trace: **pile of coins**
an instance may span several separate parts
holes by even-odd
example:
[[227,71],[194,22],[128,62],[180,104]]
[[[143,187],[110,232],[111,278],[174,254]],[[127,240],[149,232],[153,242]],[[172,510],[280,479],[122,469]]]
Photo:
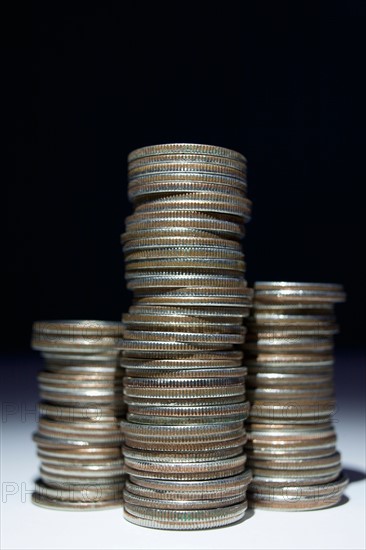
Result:
[[251,479],[243,449],[246,439],[244,423],[250,407],[246,401],[241,347],[245,337],[243,318],[248,316],[252,295],[244,279],[245,265],[241,244],[245,224],[250,218],[251,203],[246,197],[246,160],[241,154],[219,147],[184,144],[149,146],[135,151],[129,155],[129,197],[134,205],[134,212],[126,221],[126,231],[122,236],[126,267],[127,287],[134,292],[133,305],[122,319],[125,325],[121,366],[125,369],[124,396],[127,407],[127,420],[123,422],[125,471],[129,475],[124,493],[124,514],[128,521],[144,526],[165,529],[202,529],[230,524],[243,518],[247,507],[246,489]]
[[44,359],[44,369],[38,376],[41,401],[39,406],[40,414],[38,429],[34,436],[41,462],[40,478],[36,483],[32,499],[35,504],[50,508],[76,510],[92,510],[121,506],[124,477],[121,449],[122,440],[119,425],[124,413],[122,372],[119,367],[118,352],[114,347],[123,335],[121,323],[94,321],[51,321],[35,323],[33,328],[32,347],[41,351]]
[[288,510],[313,510],[327,507],[338,503],[348,482],[341,474],[340,454],[336,451],[336,437],[332,422],[335,407],[333,381],[333,335],[338,332],[334,312],[334,304],[346,300],[341,285],[327,284],[272,282],[262,282],[255,285],[254,304],[252,315],[248,320],[248,331],[247,340],[244,347],[248,369],[248,396],[251,403],[251,410],[246,450],[254,478],[248,493],[251,505],[262,508]]

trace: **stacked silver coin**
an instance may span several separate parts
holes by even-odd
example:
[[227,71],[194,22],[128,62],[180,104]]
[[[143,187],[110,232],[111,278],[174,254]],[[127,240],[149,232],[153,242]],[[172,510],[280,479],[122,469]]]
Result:
[[334,304],[346,300],[341,285],[313,283],[261,282],[255,285],[253,312],[247,323],[248,329],[247,341],[244,346],[249,374],[247,380],[251,410],[246,451],[254,477],[248,493],[251,505],[262,508],[288,510],[310,510],[323,508],[336,504],[340,499],[348,481],[342,474],[340,456],[336,449],[336,436],[332,421],[335,410],[333,379],[333,337],[338,330],[334,313]]
[[123,335],[121,323],[94,321],[48,321],[35,323],[33,328],[32,347],[41,351],[44,361],[44,369],[38,377],[41,402],[39,408],[41,414],[37,432],[34,436],[41,462],[40,478],[37,482],[32,500],[36,504],[50,508],[77,510],[92,510],[121,506],[124,477],[121,447],[122,440],[119,425],[124,415],[123,392],[123,373],[119,367],[119,352],[114,348]]
[[144,526],[165,529],[201,529],[230,524],[243,518],[246,508],[246,489],[251,478],[243,451],[246,440],[244,422],[250,406],[245,400],[245,369],[242,365],[242,352],[239,348],[246,338],[242,319],[249,314],[252,294],[245,281],[245,265],[241,242],[244,235],[244,225],[250,218],[251,203],[246,197],[246,160],[241,154],[220,147],[186,144],[149,146],[135,151],[129,155],[129,197],[134,205],[134,212],[126,221],[126,231],[122,236],[126,267],[127,287],[134,292],[133,305],[123,319],[125,327],[121,365],[125,370],[124,394],[128,409],[127,420],[123,422],[125,471],[129,475],[124,494],[124,514],[129,521]]

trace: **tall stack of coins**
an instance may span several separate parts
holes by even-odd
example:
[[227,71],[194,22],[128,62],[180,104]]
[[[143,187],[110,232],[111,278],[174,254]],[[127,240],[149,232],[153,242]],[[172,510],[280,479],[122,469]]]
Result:
[[244,278],[245,266],[241,243],[245,224],[250,218],[251,203],[246,197],[246,160],[241,154],[220,147],[186,144],[173,144],[148,147],[134,151],[129,157],[129,197],[134,205],[134,212],[126,221],[126,231],[122,238],[126,264],[127,287],[134,292],[133,305],[123,319],[125,326],[121,366],[126,369],[124,393],[128,409],[127,421],[123,422],[125,471],[129,475],[124,494],[124,511],[126,519],[139,525],[164,529],[201,529],[230,524],[243,518],[246,508],[246,489],[252,475],[245,467],[246,458],[242,451],[246,436],[244,421],[248,414],[244,382],[246,372],[239,347],[244,341],[243,318],[249,314],[252,294]]
[[33,329],[32,347],[41,351],[44,361],[44,370],[39,374],[40,404],[40,416],[38,430],[34,437],[41,462],[40,479],[36,482],[33,503],[50,508],[77,510],[91,510],[121,506],[124,475],[119,424],[123,415],[123,397],[122,372],[119,367],[118,352],[115,347],[122,335],[122,323],[95,321],[50,321],[35,323]]
[[333,387],[333,335],[338,332],[334,312],[334,303],[345,301],[345,295],[341,286],[334,284],[271,282],[262,282],[255,285],[253,313],[248,321],[248,336],[244,347],[248,369],[248,396],[252,405],[248,432],[248,443],[246,450],[254,478],[249,490],[249,499],[253,506],[271,509],[292,510],[310,510],[323,508],[336,504],[340,499],[348,481],[341,474],[340,454],[336,451],[336,436],[332,422],[335,406]]

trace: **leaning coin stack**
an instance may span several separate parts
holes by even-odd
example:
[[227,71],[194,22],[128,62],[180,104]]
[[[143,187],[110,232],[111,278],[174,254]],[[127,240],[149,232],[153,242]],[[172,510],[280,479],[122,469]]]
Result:
[[241,244],[245,222],[249,221],[251,204],[246,197],[246,162],[243,156],[231,150],[205,145],[173,144],[148,147],[133,152],[129,158],[129,197],[134,205],[134,212],[126,221],[126,231],[122,237],[126,266],[127,287],[134,292],[133,305],[123,319],[125,326],[121,364],[126,370],[124,393],[128,414],[123,424],[125,472],[129,475],[124,493],[124,514],[129,521],[144,526],[165,529],[204,529],[233,523],[243,518],[246,508],[246,489],[252,473],[245,469],[246,456],[242,452],[246,437],[244,421],[248,414],[244,382],[246,371],[242,364],[242,351],[238,348],[244,341],[243,318],[249,314],[252,294],[244,279],[245,265]]
[[312,510],[328,507],[339,502],[348,480],[341,473],[340,455],[336,450],[336,437],[332,422],[335,406],[333,387],[333,335],[338,332],[334,312],[334,304],[346,300],[341,285],[331,284],[273,282],[262,282],[255,285],[253,312],[247,323],[248,331],[247,340],[244,347],[248,369],[248,396],[252,406],[248,428],[248,442],[246,449],[249,464],[252,469],[254,477],[248,492],[250,504],[256,507],[285,510]]
[[95,321],[51,321],[35,323],[33,328],[32,347],[41,351],[45,362],[44,369],[38,376],[41,401],[39,408],[40,414],[38,429],[34,436],[41,462],[40,478],[36,483],[32,499],[35,504],[49,508],[79,510],[92,510],[121,506],[124,477],[119,425],[124,412],[123,397],[122,372],[119,367],[118,351],[114,348],[122,336],[122,323]]

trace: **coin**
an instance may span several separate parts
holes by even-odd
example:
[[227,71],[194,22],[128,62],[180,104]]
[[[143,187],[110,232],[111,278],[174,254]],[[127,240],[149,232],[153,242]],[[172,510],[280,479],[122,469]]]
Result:
[[122,507],[122,498],[116,499],[86,502],[79,502],[56,499],[46,497],[35,492],[32,496],[32,502],[37,505],[43,507],[51,509],[67,510],[74,511],[90,511],[113,508]]
[[243,454],[243,446],[232,447],[225,449],[218,449],[207,451],[184,452],[182,449],[176,452],[170,451],[166,451],[160,452],[152,450],[145,450],[137,449],[124,445],[123,448],[123,455],[129,459],[134,459],[138,461],[167,462],[181,462],[185,463],[190,462],[200,462],[230,458]]
[[176,163],[183,162],[181,163],[191,162],[198,163],[203,160],[206,163],[217,165],[232,167],[242,171],[245,171],[246,164],[244,160],[235,159],[227,156],[223,156],[213,155],[206,153],[202,157],[202,153],[191,153],[184,151],[186,152],[169,152],[158,154],[153,154],[141,156],[133,160],[129,159],[129,167],[143,166],[158,163],[174,162]]
[[62,501],[66,501],[92,504],[98,502],[113,500],[117,499],[121,500],[124,486],[124,483],[98,486],[95,485],[78,488],[72,485],[61,485],[58,487],[51,487],[46,485],[40,478],[35,484],[35,492],[37,496]]
[[124,415],[122,372],[119,365],[118,352],[114,347],[123,334],[123,323],[96,321],[43,321],[33,324],[32,347],[40,350],[45,360],[44,369],[38,376],[40,395],[43,400],[39,406],[40,416],[37,433],[32,437],[37,444],[41,466],[40,470],[41,478],[37,483],[32,498],[34,503],[50,508],[70,510],[99,509],[121,506],[124,478],[121,448],[123,436],[119,428],[119,421]]
[[143,518],[136,516],[128,511],[128,510],[125,506],[123,514],[126,520],[137,525],[152,528],[170,530],[184,530],[205,529],[223,527],[239,521],[244,517],[247,506],[247,501],[245,501],[245,505],[235,514],[210,520],[206,519],[201,521],[193,520],[193,521],[187,516],[188,512],[185,511],[185,517],[180,521],[175,519],[171,521],[166,521],[158,519]]
[[251,470],[246,470],[243,474],[237,475],[234,483],[229,483],[230,478],[222,478],[218,485],[215,481],[201,482],[177,482],[174,489],[171,482],[163,481],[159,483],[154,481],[146,483],[146,480],[136,480],[136,483],[127,480],[126,484],[126,488],[130,493],[144,497],[163,498],[169,499],[173,498],[178,501],[184,501],[195,500],[202,497],[205,500],[214,499],[241,494],[248,486],[252,479]]
[[140,203],[148,199],[166,195],[167,192],[176,194],[181,193],[193,192],[199,194],[219,193],[227,196],[241,198],[245,196],[243,192],[246,186],[245,180],[233,179],[233,184],[221,183],[212,183],[188,181],[174,181],[174,174],[169,182],[162,181],[154,182],[145,182],[140,186],[138,177],[134,180],[134,184],[129,185],[128,195],[131,202]]
[[[334,303],[344,301],[345,294],[341,285],[317,283],[261,282],[255,284],[254,309],[248,321],[248,336],[244,347],[248,355],[245,362],[248,367],[248,397],[252,404],[250,421],[247,425],[248,439],[246,446],[248,465],[253,469],[254,479],[249,494],[251,506],[284,510],[311,510],[333,505],[339,500],[345,485],[341,483],[332,495],[332,487],[341,470],[340,456],[335,447],[336,437],[331,421],[336,408],[333,397],[333,335],[338,332],[334,312]],[[317,491],[312,490],[312,486],[322,487]]]
[[[251,475],[245,469],[243,446],[248,439],[242,422],[248,417],[249,406],[245,400],[245,378],[247,371],[242,362],[242,352],[237,348],[244,343],[246,331],[243,327],[243,318],[248,317],[253,295],[244,278],[245,264],[241,241],[244,234],[244,223],[250,219],[251,203],[246,196],[246,169],[244,157],[228,150],[209,146],[180,144],[147,147],[130,155],[128,196],[134,204],[134,213],[126,219],[126,230],[121,239],[126,263],[125,275],[127,286],[133,293],[133,305],[123,317],[124,331],[116,346],[122,351],[120,365],[127,370],[124,382],[124,399],[128,409],[126,420],[121,425],[124,441],[125,471],[129,480],[126,496],[125,515],[129,520],[142,525],[166,528],[204,528],[228,524],[244,516],[246,491]],[[181,483],[190,485],[191,499],[175,498]],[[169,495],[156,494],[158,485],[174,483]],[[180,519],[180,512],[187,514],[183,523]],[[222,510],[225,518],[215,517]],[[214,517],[203,518],[204,512]],[[238,502],[243,508],[235,508]]]
[[244,501],[247,493],[244,491],[240,494],[235,496],[225,497],[217,499],[211,499],[205,500],[201,498],[195,501],[184,501],[182,502],[174,500],[166,500],[159,498],[147,498],[135,495],[126,490],[123,492],[124,501],[125,503],[139,506],[145,506],[151,508],[165,510],[188,510],[211,509],[215,509],[222,507],[230,506]]
[[203,155],[205,159],[207,155],[216,157],[232,159],[241,163],[246,163],[246,159],[242,154],[227,148],[212,145],[208,145],[185,143],[173,143],[169,144],[165,144],[143,147],[134,151],[129,154],[128,159],[129,162],[133,162],[134,160],[150,156],[170,154],[192,154]]
[[127,435],[123,440],[127,446],[136,450],[157,451],[180,451],[184,454],[186,452],[204,452],[213,451],[218,452],[243,446],[247,441],[247,437],[244,430],[239,430],[230,434],[230,436],[212,436],[203,441],[198,438],[182,438],[182,440],[174,440],[170,441],[166,438],[141,438],[135,439]]

